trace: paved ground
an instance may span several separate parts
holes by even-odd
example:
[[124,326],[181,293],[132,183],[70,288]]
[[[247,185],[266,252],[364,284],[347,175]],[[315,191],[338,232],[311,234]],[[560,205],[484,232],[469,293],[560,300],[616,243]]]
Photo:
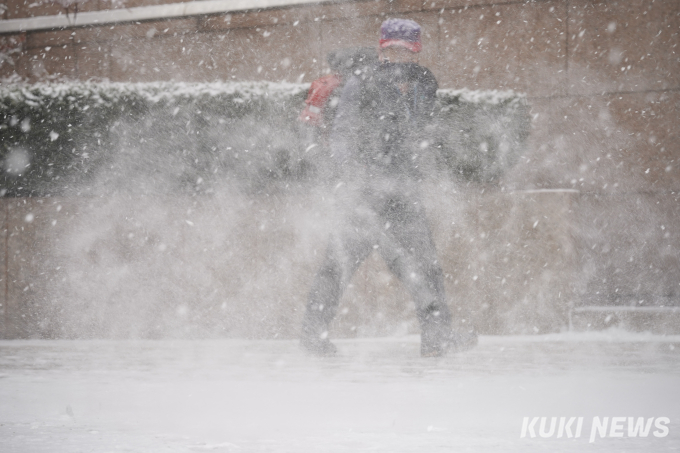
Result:
[[[417,337],[337,341],[341,355],[331,359],[315,359],[302,355],[293,341],[0,341],[0,451],[8,453],[58,452],[321,452],[537,452],[550,451],[647,452],[680,451],[680,338],[616,332],[525,337],[483,337],[475,350],[441,359],[420,359]],[[646,437],[628,437],[628,419],[616,420],[613,434],[610,425],[613,417],[655,418]],[[579,438],[557,437],[561,417],[584,417]],[[607,435],[590,441],[592,423],[595,417],[608,417]],[[551,417],[557,417],[553,436],[541,437],[540,422],[533,417],[546,417],[542,434],[550,434]],[[521,437],[524,417],[528,417],[525,437]],[[574,435],[578,418],[570,426]]]

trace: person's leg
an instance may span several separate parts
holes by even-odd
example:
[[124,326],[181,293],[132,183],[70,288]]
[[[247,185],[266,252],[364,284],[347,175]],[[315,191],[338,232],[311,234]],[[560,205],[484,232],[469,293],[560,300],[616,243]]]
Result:
[[424,211],[417,199],[393,197],[385,205],[382,215],[390,224],[381,237],[379,249],[389,268],[403,283],[409,291],[416,306],[416,312],[421,329],[421,353],[426,356],[437,356],[452,348],[462,348],[462,344],[456,345],[450,344],[454,341],[451,323],[451,314],[446,301],[443,272],[437,258],[436,249]]
[[371,251],[373,242],[361,222],[354,221],[349,223],[339,234],[332,235],[327,248],[323,264],[315,276],[309,295],[305,316],[303,322],[301,343],[302,347],[310,352],[321,355],[334,354],[335,348],[328,339],[328,328],[335,315],[341,296],[356,270]]

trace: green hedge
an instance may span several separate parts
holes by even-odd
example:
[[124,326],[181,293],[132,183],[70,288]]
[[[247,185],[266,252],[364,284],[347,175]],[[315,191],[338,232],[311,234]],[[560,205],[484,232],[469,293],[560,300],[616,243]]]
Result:
[[[0,160],[3,166],[0,189],[5,196],[95,195],[106,190],[142,189],[147,193],[210,193],[220,181],[235,181],[248,190],[266,190],[296,182],[312,183],[321,179],[327,162],[323,155],[310,150],[310,135],[297,120],[309,85],[259,82],[187,84],[181,83],[143,83],[135,84],[82,82],[53,84],[12,84],[0,86]],[[528,108],[523,98],[511,92],[482,92],[439,90],[439,116],[433,137],[438,150],[438,162],[450,175],[476,181],[493,181],[514,164],[524,146],[529,129]]]

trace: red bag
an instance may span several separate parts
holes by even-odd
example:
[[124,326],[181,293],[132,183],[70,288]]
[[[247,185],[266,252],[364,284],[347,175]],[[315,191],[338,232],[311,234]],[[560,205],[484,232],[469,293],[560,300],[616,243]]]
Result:
[[323,116],[326,104],[332,93],[341,83],[341,79],[339,75],[333,74],[329,74],[312,82],[306,101],[306,106],[299,116],[300,120],[313,126],[320,126],[324,125]]

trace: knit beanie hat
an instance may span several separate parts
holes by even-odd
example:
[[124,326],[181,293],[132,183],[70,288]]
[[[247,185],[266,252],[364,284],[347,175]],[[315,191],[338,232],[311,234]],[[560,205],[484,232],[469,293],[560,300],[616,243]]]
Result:
[[382,23],[381,28],[380,48],[384,48],[394,46],[401,46],[413,52],[420,52],[422,48],[421,41],[421,27],[415,21],[406,19],[388,19]]

